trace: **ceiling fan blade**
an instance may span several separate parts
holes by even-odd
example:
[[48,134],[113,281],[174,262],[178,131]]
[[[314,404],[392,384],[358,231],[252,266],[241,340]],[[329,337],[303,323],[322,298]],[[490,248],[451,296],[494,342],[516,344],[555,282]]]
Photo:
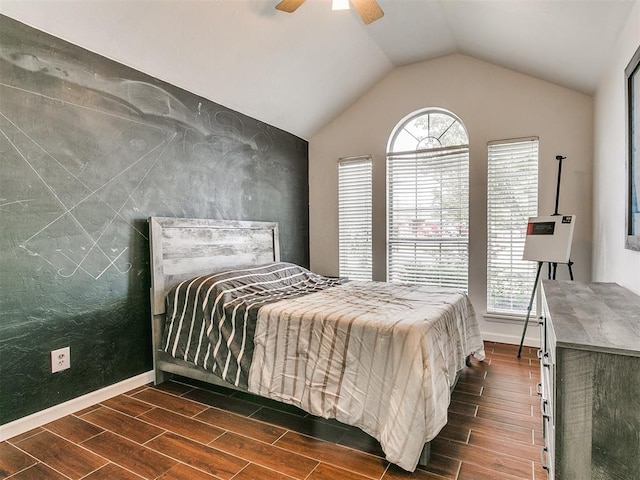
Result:
[[305,0],[283,0],[274,7],[278,10],[290,13],[294,12]]
[[380,7],[375,0],[351,0],[356,9],[361,17],[362,21],[366,24],[369,24],[383,17],[384,13]]

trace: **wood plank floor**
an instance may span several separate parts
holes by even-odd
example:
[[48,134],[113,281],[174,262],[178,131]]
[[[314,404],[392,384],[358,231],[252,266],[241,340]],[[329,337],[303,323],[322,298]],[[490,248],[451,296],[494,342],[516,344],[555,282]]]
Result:
[[298,409],[241,393],[171,381],[156,387],[150,385],[129,392],[0,443],[0,478],[45,480],[60,479],[111,480],[115,479],[280,480],[454,479],[458,480],[517,479],[537,480],[547,478],[540,464],[541,426],[539,403],[536,386],[539,381],[539,366],[535,349],[525,347],[521,359],[516,356],[517,346],[485,342],[487,359],[464,370],[452,396],[448,423],[432,443],[432,457],[428,466],[410,474],[386,462],[377,443],[359,430],[331,421],[310,417]]

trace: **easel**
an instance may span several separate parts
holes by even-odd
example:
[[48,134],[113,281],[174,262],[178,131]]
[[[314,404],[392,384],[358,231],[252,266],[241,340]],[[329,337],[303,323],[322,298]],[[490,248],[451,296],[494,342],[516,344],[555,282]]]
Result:
[[[528,305],[526,318],[523,326],[523,330],[519,347],[517,357],[520,358],[533,304],[535,297],[537,287],[539,283],[539,278],[544,261],[537,261],[537,270],[533,288],[529,303]],[[558,212],[560,189],[562,165],[562,162],[566,157],[558,155],[554,158],[559,161],[555,205],[553,216],[561,216]],[[556,280],[557,266],[559,262],[548,262],[548,279]],[[566,264],[568,268],[569,274],[572,281],[574,280],[572,268],[573,262],[569,259]]]

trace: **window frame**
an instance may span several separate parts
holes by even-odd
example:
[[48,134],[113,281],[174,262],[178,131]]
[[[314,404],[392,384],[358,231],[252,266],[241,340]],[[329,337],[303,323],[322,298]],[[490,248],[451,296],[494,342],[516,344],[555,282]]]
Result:
[[[484,315],[487,319],[511,321],[516,320],[521,321],[526,315],[534,286],[536,270],[536,264],[522,259],[528,218],[538,214],[539,179],[539,138],[535,136],[492,141],[487,143],[487,197],[486,220],[487,226],[486,249],[486,310]],[[499,263],[507,261],[511,274],[527,277],[515,282],[521,290],[520,295],[514,295],[513,291],[502,299],[513,303],[521,302],[522,309],[496,307],[498,297],[494,292],[499,282],[493,274],[494,266],[497,271]],[[513,241],[509,243],[510,254],[509,259],[492,260],[496,254],[497,235],[492,225],[496,225],[497,230],[499,222],[505,225],[511,224]],[[515,173],[519,175],[510,177],[509,188],[518,187],[520,189],[497,192],[497,186],[492,195],[492,172],[497,166],[502,175]],[[513,205],[502,205],[493,194],[526,197],[520,204],[527,204],[528,210],[518,216],[513,215]],[[519,172],[514,172],[513,163],[514,155],[524,156],[527,149],[531,150],[530,156],[535,149],[535,165],[525,165],[519,168]],[[493,215],[498,208],[510,212],[508,218],[499,220],[500,214]],[[511,154],[508,169],[503,166],[507,154]],[[525,179],[518,182],[512,178]],[[498,160],[496,156],[502,156],[503,160]],[[492,157],[496,159],[492,166]],[[513,237],[516,227],[518,231]],[[500,201],[506,203],[504,199]]]
[[[386,252],[387,270],[387,281],[396,281],[404,275],[417,283],[431,285],[451,286],[468,292],[469,286],[469,190],[470,186],[469,147],[469,136],[462,120],[452,112],[438,108],[426,108],[413,112],[405,117],[397,124],[389,138],[387,149],[386,178],[387,204],[386,208],[387,232]],[[415,156],[417,172],[420,161],[424,163],[420,168],[429,168],[429,161],[433,167],[436,162],[445,158],[452,153],[462,157],[462,162],[455,160],[463,173],[457,177],[461,184],[462,198],[457,192],[460,207],[455,207],[461,211],[463,220],[458,231],[466,233],[456,238],[462,239],[462,248],[454,249],[452,254],[463,262],[462,268],[454,267],[455,273],[453,277],[448,275],[446,269],[438,269],[436,274],[420,272],[420,268],[428,270],[434,263],[444,265],[436,259],[440,256],[437,252],[429,252],[430,244],[440,251],[446,251],[448,246],[454,245],[456,236],[446,237],[445,230],[446,220],[441,219],[436,228],[442,234],[439,238],[428,239],[428,232],[423,239],[416,236],[405,240],[406,245],[414,245],[414,259],[421,260],[420,266],[416,269],[417,261],[412,265],[406,265],[407,272],[396,274],[393,263],[394,248],[401,243],[399,232],[400,224],[396,222],[399,209],[394,209],[394,168],[401,157]],[[403,131],[409,131],[407,126],[424,116],[428,124],[425,136],[421,138],[415,137],[416,149],[399,151],[396,145]],[[431,118],[426,116],[433,114],[444,116],[452,121],[438,138],[431,135]],[[454,126],[457,133],[452,133],[452,145],[436,148],[420,148],[426,138],[429,144],[437,143]],[[442,197],[445,192],[440,183],[440,205],[432,211],[454,211],[445,205]],[[417,198],[423,196],[423,189],[416,185],[415,190],[416,204],[425,200]],[[414,222],[420,220],[418,212],[425,213],[424,202],[420,207],[416,206]],[[442,169],[430,170],[442,174],[450,171],[447,164]],[[463,142],[454,141],[462,135]],[[428,190],[429,195],[436,190]],[[396,249],[399,255],[405,254]],[[427,179],[425,183],[433,186]],[[413,177],[417,183],[419,178]],[[456,223],[452,231],[456,231]],[[455,164],[452,159],[451,167]],[[417,270],[412,273],[411,268]]]
[[[339,275],[353,280],[371,281],[373,277],[373,244],[372,240],[373,232],[373,167],[372,154],[339,158],[337,164],[338,196],[338,267]],[[354,270],[354,264],[364,261],[367,268],[365,272]],[[343,213],[349,211],[352,217],[348,225],[343,223]],[[349,234],[344,227],[353,228],[351,234],[353,241],[343,241],[344,236]],[[362,252],[362,242],[365,242],[364,255],[353,255],[354,252]],[[340,187],[345,184],[349,184],[352,189],[346,192]],[[351,175],[343,177],[341,172],[346,172],[351,171]],[[344,198],[343,194],[351,197],[348,202]],[[362,231],[363,226],[369,230]],[[368,173],[362,171],[368,169]]]

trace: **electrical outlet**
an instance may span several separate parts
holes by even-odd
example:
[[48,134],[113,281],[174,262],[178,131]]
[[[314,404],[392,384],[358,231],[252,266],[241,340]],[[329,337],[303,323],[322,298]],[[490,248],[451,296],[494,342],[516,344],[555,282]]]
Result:
[[54,373],[70,368],[70,347],[65,347],[60,349],[51,351],[51,372]]

